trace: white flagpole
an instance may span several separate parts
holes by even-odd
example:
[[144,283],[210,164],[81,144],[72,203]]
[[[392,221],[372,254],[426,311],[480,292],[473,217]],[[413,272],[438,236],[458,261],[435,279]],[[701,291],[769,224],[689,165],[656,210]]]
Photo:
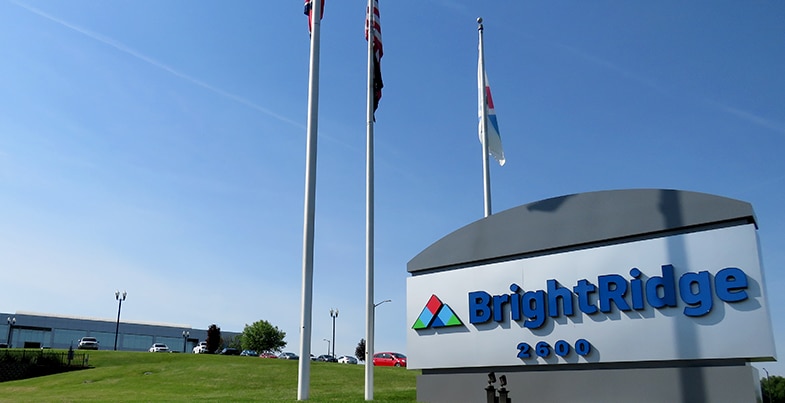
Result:
[[302,309],[301,316],[300,341],[300,357],[298,367],[298,400],[308,400],[309,396],[310,376],[310,364],[312,312],[314,229],[316,177],[317,135],[318,110],[319,68],[320,40],[321,0],[314,0],[312,4],[311,19],[312,23],[311,32],[310,62],[309,77],[306,152],[306,168],[303,243]]
[[484,49],[483,30],[482,18],[478,18],[479,48],[478,75],[478,80],[479,90],[481,94],[479,100],[481,113],[480,134],[482,138],[483,166],[484,204],[484,216],[487,217],[491,215],[490,169],[489,167],[488,132],[488,123],[487,94],[486,89],[487,85],[485,77]]
[[367,134],[366,189],[366,341],[365,364],[365,401],[373,400],[374,372],[373,360],[375,323],[374,310],[374,110],[373,106],[375,97],[374,82],[374,65],[375,19],[374,0],[368,0],[368,57],[367,62],[368,68],[367,79],[367,112],[366,116]]

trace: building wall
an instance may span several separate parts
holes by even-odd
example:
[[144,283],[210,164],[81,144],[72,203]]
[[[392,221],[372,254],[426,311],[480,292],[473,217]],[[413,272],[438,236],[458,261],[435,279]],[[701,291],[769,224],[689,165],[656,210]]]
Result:
[[[147,351],[153,343],[164,343],[173,351],[183,351],[190,352],[197,343],[206,339],[207,329],[195,329],[185,325],[132,322],[118,322],[110,320],[23,313],[0,313],[0,318],[16,318],[15,323],[11,326],[5,320],[0,326],[0,340],[15,348],[25,347],[25,343],[37,343],[39,347],[61,349],[76,348],[80,338],[87,336],[96,337],[102,350],[114,350],[115,336],[117,331],[117,350],[130,351]],[[221,331],[224,341],[241,333]],[[184,330],[189,333],[187,340],[183,335]]]

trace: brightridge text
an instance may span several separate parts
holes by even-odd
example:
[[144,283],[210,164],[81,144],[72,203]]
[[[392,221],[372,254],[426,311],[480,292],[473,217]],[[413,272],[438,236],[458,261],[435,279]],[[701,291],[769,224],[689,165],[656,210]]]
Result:
[[673,265],[661,265],[661,276],[653,276],[644,280],[642,273],[638,268],[631,268],[629,281],[620,274],[610,274],[598,276],[596,285],[585,278],[580,280],[572,288],[564,287],[555,279],[546,280],[546,290],[524,291],[517,283],[510,284],[510,294],[493,295],[484,291],[473,291],[468,294],[470,323],[479,324],[491,321],[506,322],[505,312],[509,312],[509,319],[513,321],[524,321],[523,326],[530,329],[537,329],[544,325],[547,317],[572,316],[576,314],[575,301],[580,312],[589,315],[612,312],[614,306],[620,311],[643,310],[648,306],[658,309],[676,308],[680,299],[684,304],[683,314],[692,317],[698,317],[708,314],[712,309],[715,295],[722,301],[729,303],[739,302],[748,299],[748,277],[741,269],[733,267],[724,268],[712,276],[708,271],[686,272],[676,280]]

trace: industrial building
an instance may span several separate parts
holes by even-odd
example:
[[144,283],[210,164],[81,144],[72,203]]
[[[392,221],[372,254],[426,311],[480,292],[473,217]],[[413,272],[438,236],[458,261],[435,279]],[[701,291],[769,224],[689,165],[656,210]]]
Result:
[[[146,351],[155,343],[165,343],[172,352],[191,352],[194,346],[207,338],[207,329],[195,329],[188,325],[104,319],[23,312],[0,313],[0,318],[6,318],[0,324],[0,344],[13,348],[48,348],[61,349],[76,348],[80,338],[88,336],[98,339],[100,350]],[[225,342],[241,333],[221,331],[222,337]]]

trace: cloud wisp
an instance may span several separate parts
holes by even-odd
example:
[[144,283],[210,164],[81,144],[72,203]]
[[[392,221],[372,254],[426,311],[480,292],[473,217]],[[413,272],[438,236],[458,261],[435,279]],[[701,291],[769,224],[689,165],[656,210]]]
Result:
[[245,106],[283,122],[304,130],[305,126],[301,123],[277,113],[269,109],[256,104],[249,100],[221,89],[177,70],[161,62],[143,54],[114,39],[79,26],[54,16],[31,6],[12,0],[11,3],[39,16],[107,45],[165,71],[177,77],[221,96],[239,103]]
[[716,101],[705,99],[704,101],[708,104],[717,108],[727,113],[757,125],[777,132],[781,134],[785,135],[785,124],[770,119],[764,118],[744,110],[716,102]]
[[[673,91],[668,89],[651,78],[635,73],[623,68],[612,62],[587,53],[570,46],[554,42],[550,42],[551,45],[561,49],[580,58],[589,62],[613,71],[630,80],[638,83],[655,91],[665,94],[673,95]],[[710,99],[692,94],[685,94],[693,99],[742,120],[765,129],[772,130],[781,134],[785,134],[785,126],[781,123],[757,115]]]

